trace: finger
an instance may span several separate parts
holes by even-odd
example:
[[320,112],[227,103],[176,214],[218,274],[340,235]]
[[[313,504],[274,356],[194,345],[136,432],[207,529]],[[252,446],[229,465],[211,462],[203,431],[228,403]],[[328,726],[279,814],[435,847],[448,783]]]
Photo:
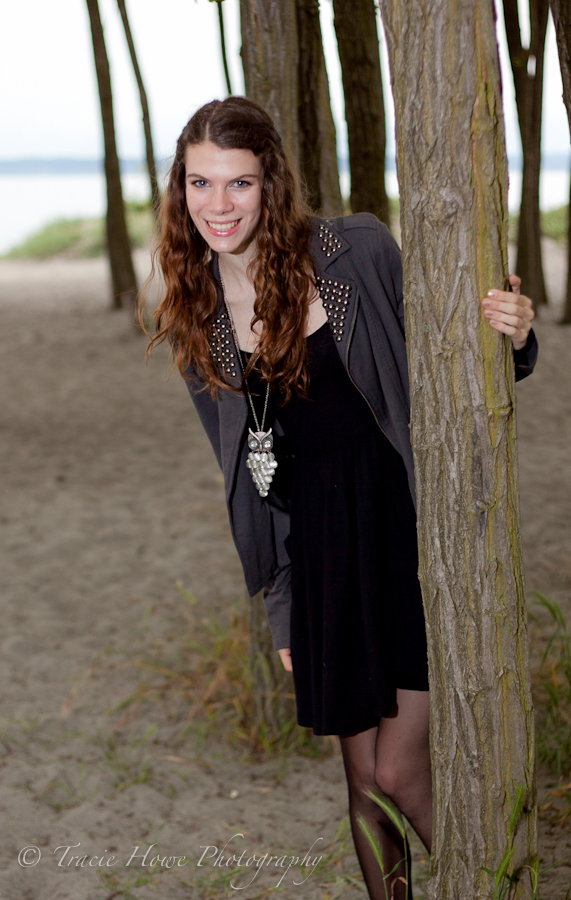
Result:
[[515,327],[521,329],[525,328],[527,324],[527,320],[519,314],[510,314],[497,310],[486,310],[484,314],[490,321],[501,321],[507,324],[513,325]]
[[489,320],[503,321],[521,328],[529,330],[534,314],[532,310],[516,306],[509,306],[503,303],[502,306],[496,305],[495,307],[483,310],[484,316]]
[[511,290],[515,293],[519,293],[521,285],[521,278],[514,274],[510,274],[508,278],[510,284]]
[[494,292],[494,296],[488,296],[481,301],[483,308],[488,309],[498,309],[515,314],[523,314],[527,315],[531,318],[532,305],[532,301],[524,295],[504,292]]
[[289,672],[292,671],[291,650],[290,648],[283,648],[277,651],[279,655],[285,670]]
[[494,329],[523,342],[527,342],[528,329],[523,330],[507,323],[498,320],[494,320],[489,323]]
[[518,318],[523,322],[530,322],[534,318],[534,314],[532,308],[526,305],[517,302],[511,303],[498,301],[494,302],[483,303],[483,309],[484,315],[488,318],[493,318],[497,315],[501,315],[514,316]]
[[520,337],[523,340],[519,332],[520,330],[513,326],[506,323],[499,321],[495,320],[490,322],[490,324],[494,329],[512,337],[516,336],[519,340]]
[[494,302],[496,301],[514,303],[529,306],[533,305],[531,299],[524,295],[510,291],[501,291],[497,289],[493,289],[488,292],[485,298],[483,298],[482,302],[489,301]]

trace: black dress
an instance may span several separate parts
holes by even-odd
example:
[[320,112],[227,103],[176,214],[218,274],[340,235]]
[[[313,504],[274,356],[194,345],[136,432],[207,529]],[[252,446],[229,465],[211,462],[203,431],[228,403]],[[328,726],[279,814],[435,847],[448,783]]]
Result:
[[[308,337],[309,399],[270,403],[265,431],[275,413],[284,431],[292,461],[290,486],[286,487],[285,445],[274,447],[281,477],[275,479],[276,495],[288,494],[292,530],[286,544],[292,566],[291,647],[298,725],[312,728],[315,735],[340,734],[370,729],[394,708],[397,687],[418,690],[429,690],[424,613],[418,576],[416,520],[404,462],[377,424],[369,405],[353,384],[339,356],[328,322]],[[255,372],[248,379],[260,421],[265,390]]]

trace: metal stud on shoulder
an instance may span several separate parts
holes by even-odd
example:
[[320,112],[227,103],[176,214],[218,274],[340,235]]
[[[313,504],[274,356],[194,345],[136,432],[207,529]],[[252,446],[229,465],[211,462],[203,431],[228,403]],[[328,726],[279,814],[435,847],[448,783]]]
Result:
[[337,236],[332,230],[322,223],[319,226],[319,236],[321,240],[321,250],[329,257],[336,252],[342,247],[342,243]]
[[344,283],[338,280],[330,279],[325,279],[320,276],[316,276],[316,284],[332,330],[335,339],[339,342],[342,340],[344,332],[347,313],[349,308],[352,290],[352,286]]
[[226,374],[236,378],[236,371],[235,354],[231,347],[232,331],[226,313],[222,313],[215,318],[213,325],[213,336],[210,342],[210,347],[213,358],[219,365],[222,374]]

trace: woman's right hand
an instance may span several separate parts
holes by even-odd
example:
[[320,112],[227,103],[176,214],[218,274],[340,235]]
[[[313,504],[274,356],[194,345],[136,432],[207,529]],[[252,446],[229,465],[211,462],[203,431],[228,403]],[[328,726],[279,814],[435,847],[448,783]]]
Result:
[[291,652],[290,648],[285,648],[277,650],[281,659],[285,670],[289,672],[293,671],[291,656]]

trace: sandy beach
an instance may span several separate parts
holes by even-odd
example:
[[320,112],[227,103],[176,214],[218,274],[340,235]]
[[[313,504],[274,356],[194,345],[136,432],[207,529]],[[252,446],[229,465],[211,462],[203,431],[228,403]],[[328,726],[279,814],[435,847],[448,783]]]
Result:
[[[242,749],[215,740],[172,692],[150,692],[158,676],[144,664],[153,659],[184,668],[181,637],[187,633],[190,614],[198,620],[214,617],[224,625],[246,608],[242,572],[228,528],[221,475],[181,378],[175,371],[170,379],[168,355],[163,346],[144,364],[146,340],[136,333],[126,312],[110,312],[106,260],[53,260],[45,262],[0,261],[1,359],[1,601],[0,790],[0,897],[9,900],[212,899],[235,896],[235,885],[248,885],[255,865],[240,873],[213,863],[215,852],[307,857],[332,854],[322,872],[267,865],[239,895],[249,899],[271,893],[281,897],[355,900],[365,896],[351,842],[346,850],[337,832],[348,814],[342,759],[332,739],[328,755],[278,757],[252,763]],[[556,324],[564,293],[564,248],[545,239],[545,268],[551,303],[533,322],[541,348],[535,373],[517,385],[521,509],[528,608],[539,618],[530,624],[533,662],[550,619],[536,604],[535,591],[558,601],[571,623],[571,328]],[[571,881],[571,820],[559,828],[550,807],[539,812],[541,866],[566,857],[567,862],[540,880],[542,900],[563,900]],[[540,807],[558,777],[542,766],[537,770]],[[419,898],[428,865],[418,840],[413,844]],[[157,853],[162,859],[187,856],[187,864],[147,865]],[[147,254],[137,253],[139,275],[148,271]],[[84,864],[69,863],[73,855],[96,861]],[[358,878],[354,884],[339,882],[343,874]]]

